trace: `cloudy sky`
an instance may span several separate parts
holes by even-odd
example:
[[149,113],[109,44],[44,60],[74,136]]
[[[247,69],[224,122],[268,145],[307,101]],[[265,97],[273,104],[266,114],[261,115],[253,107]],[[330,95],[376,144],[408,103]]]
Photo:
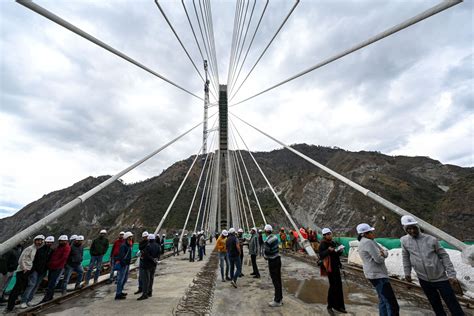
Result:
[[[189,95],[14,2],[4,0],[0,5],[0,218],[9,215],[45,194],[68,186],[90,175],[96,176],[118,172],[202,120],[202,101]],[[392,155],[429,156],[442,162],[464,166],[474,166],[473,55],[473,1],[467,1],[392,36],[256,98],[233,107],[232,111],[287,143],[305,143],[339,147],[350,150],[373,150]],[[439,1],[415,1],[409,0],[379,1],[307,0],[300,3],[268,51],[237,95],[232,103],[246,98],[435,5]],[[201,97],[202,82],[152,0],[64,1],[38,0],[37,3]],[[211,1],[220,84],[227,82],[236,5],[230,1]],[[199,128],[125,177],[125,182],[135,182],[157,175],[175,161],[186,158],[199,150],[202,132]],[[292,1],[275,0],[270,2],[239,80],[243,79],[293,5]],[[180,1],[162,0],[163,8],[196,63],[202,62]],[[252,150],[269,150],[279,146],[238,123],[239,128]],[[264,6],[264,0],[256,4],[245,49]],[[193,22],[197,26],[191,0],[185,0]],[[250,1],[247,22],[254,3]]]

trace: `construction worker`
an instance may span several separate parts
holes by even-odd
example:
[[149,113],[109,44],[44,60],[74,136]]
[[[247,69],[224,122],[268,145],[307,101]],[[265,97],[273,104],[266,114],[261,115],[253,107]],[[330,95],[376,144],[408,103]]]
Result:
[[271,307],[278,307],[283,305],[282,299],[283,299],[282,289],[281,272],[281,259],[279,253],[279,243],[278,239],[276,235],[272,233],[272,226],[267,224],[264,229],[266,234],[267,238],[264,243],[264,258],[268,261],[268,265],[271,279],[274,286],[274,299],[268,305]]
[[[231,280],[229,276],[229,262],[227,256],[226,241],[228,234],[227,230],[223,230],[220,236],[217,238],[216,243],[215,250],[218,252],[220,268],[222,282],[225,282],[227,280]],[[225,265],[225,275],[224,272],[224,263]]]
[[21,298],[22,308],[31,307],[30,301],[31,302],[47,272],[48,263],[51,257],[52,253],[52,246],[55,240],[53,236],[49,236],[45,238],[45,245],[37,249],[33,262],[33,265],[28,280],[28,285]]
[[68,284],[72,274],[72,272],[76,272],[76,277],[75,290],[80,289],[83,275],[83,266],[82,268],[83,255],[84,245],[83,247],[84,236],[80,235],[75,237],[75,240],[71,246],[71,250],[69,255],[65,269],[64,275],[63,284],[62,294],[64,295],[67,290],[67,284]]
[[[230,228],[228,232],[229,234],[227,238],[226,243],[227,256],[229,261],[230,267],[230,273],[231,283],[233,287],[237,288],[237,283],[236,285],[237,279],[241,273],[241,264],[240,253],[241,251],[240,244],[236,236],[235,228]],[[236,269],[234,272],[234,267]]]
[[94,276],[94,283],[98,282],[98,278],[102,267],[103,257],[107,251],[109,246],[109,242],[106,237],[107,231],[104,229],[102,229],[99,234],[99,237],[93,240],[90,249],[90,256],[91,254],[90,263],[87,271],[85,285],[89,285],[89,282],[91,277],[92,271],[96,268]]
[[129,266],[131,262],[131,258],[133,242],[132,240],[133,234],[129,231],[124,234],[125,242],[121,245],[119,249],[119,253],[116,260],[115,268],[118,272],[117,277],[117,286],[116,291],[115,300],[121,300],[126,298],[127,294],[123,292],[123,288],[126,281],[128,277]]
[[441,297],[452,315],[465,315],[459,303],[453,290],[452,285],[459,286],[456,277],[456,272],[447,252],[441,246],[439,242],[435,237],[421,232],[417,221],[411,215],[404,215],[401,219],[401,223],[407,235],[401,237],[402,259],[405,277],[406,281],[412,282],[411,273],[412,268],[416,272],[419,282],[433,309],[436,315],[446,315],[441,301]]
[[263,256],[264,252],[264,249],[263,230],[259,229],[258,234],[258,239],[259,251],[259,255],[262,256]]
[[241,272],[239,276],[239,277],[243,277],[244,276],[243,271],[244,262],[243,261],[244,253],[243,248],[245,241],[245,237],[244,239],[243,232],[244,232],[242,228],[240,228],[239,227],[237,236],[239,243],[240,249],[241,249],[240,253],[241,267]]
[[178,255],[179,257],[179,237],[178,233],[176,233],[173,239],[173,256],[174,256]]
[[374,228],[365,223],[361,223],[356,227],[359,242],[358,251],[363,263],[363,270],[366,277],[376,289],[379,299],[379,315],[399,315],[399,306],[388,277],[388,272],[385,264],[385,260],[388,256],[388,251],[379,246],[374,239],[375,237]]
[[23,250],[19,258],[17,271],[16,272],[16,281],[14,286],[9,296],[7,305],[6,310],[8,312],[12,311],[15,305],[18,296],[22,294],[25,290],[27,286],[28,282],[29,275],[32,269],[34,258],[38,249],[42,247],[44,242],[45,237],[43,235],[39,235],[34,237],[33,244]]
[[77,239],[78,235],[74,234],[70,236],[69,240],[69,244],[72,245],[75,240]]
[[202,232],[201,230],[200,235],[198,235],[198,253],[199,257],[198,261],[202,261],[203,259],[203,255],[205,255],[205,250],[206,242],[204,234],[203,230]]
[[195,254],[197,242],[196,232],[195,234],[194,231],[190,239],[190,257],[189,261],[192,262],[196,261],[195,260]]
[[64,268],[67,262],[71,250],[71,246],[69,244],[67,235],[61,235],[58,239],[59,244],[56,249],[53,250],[51,257],[48,263],[48,286],[44,297],[41,303],[47,302],[53,299],[54,294],[54,290],[58,283],[60,276],[64,272]]
[[145,232],[142,232],[142,239],[139,244],[139,253],[138,251],[137,256],[139,259],[138,286],[138,290],[133,294],[135,295],[139,294],[143,292],[143,276],[145,273],[143,263],[143,250],[145,249],[149,242],[148,240],[149,234],[147,231],[143,231]]
[[146,246],[142,251],[140,263],[141,263],[143,267],[142,286],[143,292],[141,296],[136,300],[143,300],[148,298],[152,296],[152,292],[155,272],[157,263],[159,259],[161,247],[155,241],[155,234],[148,234],[148,242]]
[[113,245],[110,257],[110,274],[108,282],[109,284],[113,282],[114,278],[114,274],[115,270],[114,269],[115,257],[118,255],[119,249],[124,240],[123,235],[124,237],[124,233],[122,230],[119,234],[118,238],[115,240]]
[[251,257],[251,259],[253,271],[251,274],[254,278],[260,278],[260,275],[256,261],[256,259],[258,251],[258,239],[257,228],[253,227],[251,230],[251,236],[249,244],[249,253]]
[[182,239],[182,246],[183,254],[186,254],[186,250],[188,246],[189,242],[188,243],[188,238],[187,233],[185,233]]
[[286,235],[284,227],[281,227],[279,235],[280,237],[281,245],[282,249],[286,249],[287,248],[286,244],[287,235]]
[[327,275],[329,281],[328,298],[328,302],[327,309],[330,314],[334,313],[333,309],[340,313],[347,313],[345,309],[341,276],[340,270],[342,266],[340,260],[340,256],[343,252],[343,248],[338,246],[332,239],[332,231],[328,228],[323,228],[322,232],[323,236],[323,240],[321,242],[319,250],[320,258],[323,262],[323,266],[321,268],[321,275]]

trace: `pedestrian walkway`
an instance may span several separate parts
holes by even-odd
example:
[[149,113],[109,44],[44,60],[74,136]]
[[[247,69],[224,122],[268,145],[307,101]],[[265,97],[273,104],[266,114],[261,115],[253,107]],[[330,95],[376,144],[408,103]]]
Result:
[[214,243],[206,247],[207,256],[205,256],[203,261],[189,262],[189,257],[188,253],[168,258],[159,262],[155,276],[154,282],[153,297],[146,300],[140,301],[135,300],[140,296],[132,294],[138,289],[136,272],[132,272],[125,287],[124,292],[128,293],[127,299],[119,301],[114,300],[116,285],[106,285],[98,288],[90,292],[87,291],[78,298],[63,303],[44,312],[45,315],[118,315],[172,315],[173,310],[176,306],[195,276],[207,261],[214,246]]
[[[329,315],[326,309],[326,304],[328,284],[327,279],[321,277],[319,271],[309,264],[288,257],[282,256],[283,307],[271,307],[267,305],[273,298],[273,286],[270,278],[266,261],[261,257],[257,258],[261,279],[254,279],[250,274],[252,270],[249,256],[245,256],[244,261],[244,277],[237,280],[238,289],[233,288],[229,282],[221,282],[219,276],[215,291],[212,315],[227,315],[231,314],[240,315]],[[349,281],[344,281],[344,291],[346,308],[350,315],[358,315],[362,316],[373,315],[378,316],[378,299],[374,289]],[[402,315],[432,315],[431,311],[414,306],[410,302],[399,300]]]

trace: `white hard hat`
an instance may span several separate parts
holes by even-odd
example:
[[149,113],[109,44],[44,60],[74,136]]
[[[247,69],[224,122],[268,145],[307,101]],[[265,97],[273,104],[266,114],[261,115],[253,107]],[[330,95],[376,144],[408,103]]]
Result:
[[125,232],[124,237],[126,239],[133,236],[133,233],[132,233],[128,231],[129,232]]
[[55,240],[54,236],[48,236],[47,238],[46,236],[45,242],[54,242]]
[[230,228],[228,231],[228,233],[232,234],[235,233],[235,229],[234,228]]
[[250,229],[254,231],[257,232],[257,228],[256,227],[253,227]]
[[262,232],[262,229],[259,229],[258,232]]
[[239,228],[238,231],[239,233],[243,233],[244,232],[242,228]]
[[162,234],[162,236],[167,236],[164,234]]
[[145,230],[142,234],[142,237],[148,237],[149,235],[150,234],[146,231]]
[[149,234],[148,237],[149,240],[155,240],[156,238],[154,234]]
[[78,236],[74,234],[74,236],[73,234],[70,238],[71,241],[76,240]]
[[76,239],[78,241],[84,241],[84,236],[82,235],[78,235]]
[[358,234],[361,234],[376,230],[375,229],[369,225],[365,223],[358,224],[356,229]]
[[415,225],[419,223],[412,217],[414,216],[409,215],[405,215],[401,217],[401,224],[404,226]]
[[118,234],[120,235],[124,235],[126,233],[122,231]]
[[68,240],[68,236],[66,235],[62,235],[57,239],[60,241],[67,241]]
[[264,230],[267,231],[272,231],[273,229],[271,225],[267,224],[266,226],[265,224]]
[[178,236],[178,233],[176,233],[175,236]]
[[103,228],[100,232],[100,234],[107,234],[107,231],[104,229]]
[[44,240],[45,239],[44,235],[38,235],[34,237],[34,240],[39,240],[37,239],[41,240]]
[[223,236],[228,236],[228,234],[229,234],[227,230],[223,230],[222,233]]
[[322,231],[323,236],[324,235],[329,233],[333,233],[332,232],[329,228],[323,228]]

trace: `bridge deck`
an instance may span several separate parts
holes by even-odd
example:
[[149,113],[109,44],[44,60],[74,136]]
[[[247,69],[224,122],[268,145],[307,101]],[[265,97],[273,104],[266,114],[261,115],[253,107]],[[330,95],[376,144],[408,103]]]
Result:
[[[262,279],[254,279],[250,276],[251,270],[250,259],[247,253],[244,258],[243,278],[239,278],[237,289],[233,288],[229,282],[221,282],[219,268],[217,272],[217,280],[211,315],[326,315],[327,280],[319,276],[319,271],[307,263],[286,256],[282,257],[282,270],[284,305],[280,308],[271,308],[266,305],[273,297],[273,287],[270,279],[266,262],[262,257],[257,259]],[[207,261],[214,244],[207,246],[207,255],[203,261],[191,263],[187,260],[188,256],[181,255],[163,260],[158,267],[154,285],[154,297],[143,301],[136,301],[137,296],[133,295],[137,288],[137,273],[132,273],[126,286],[127,300],[114,301],[115,285],[106,285],[83,294],[76,298],[41,312],[46,315],[171,315],[193,279]],[[344,284],[346,308],[353,315],[378,315],[377,298],[374,290],[362,284],[348,280]],[[431,314],[430,310],[422,308],[411,302],[399,300],[402,314],[417,315],[424,315]]]

